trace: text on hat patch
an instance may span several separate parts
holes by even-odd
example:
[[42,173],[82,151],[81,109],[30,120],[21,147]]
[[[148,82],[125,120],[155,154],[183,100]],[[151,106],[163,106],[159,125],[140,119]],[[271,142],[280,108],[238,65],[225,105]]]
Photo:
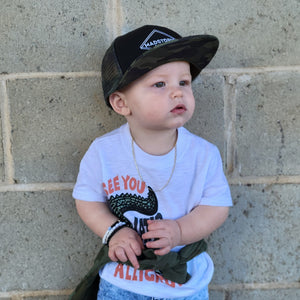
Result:
[[158,30],[154,29],[146,38],[140,46],[140,49],[143,50],[149,50],[157,45],[165,43],[175,39],[175,38],[170,35]]

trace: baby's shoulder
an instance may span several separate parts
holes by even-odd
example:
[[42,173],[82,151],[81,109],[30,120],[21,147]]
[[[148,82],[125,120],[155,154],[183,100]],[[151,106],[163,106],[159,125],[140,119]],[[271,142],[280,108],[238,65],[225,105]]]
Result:
[[92,142],[92,146],[93,145],[97,147],[100,145],[110,144],[112,145],[120,140],[120,135],[121,137],[122,131],[120,127],[109,132],[104,134],[104,135],[98,137]]
[[195,149],[205,149],[208,151],[214,151],[212,152],[218,151],[218,150],[217,146],[207,140],[202,137],[195,134],[186,129],[187,128],[181,127],[179,133],[181,135],[181,139],[184,144],[189,145],[190,148]]

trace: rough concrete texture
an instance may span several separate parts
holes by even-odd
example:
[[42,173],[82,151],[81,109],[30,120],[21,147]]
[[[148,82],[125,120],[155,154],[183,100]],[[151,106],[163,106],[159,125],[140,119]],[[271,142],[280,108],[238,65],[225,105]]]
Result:
[[67,295],[62,295],[64,296],[58,295],[60,296],[44,296],[30,297],[26,297],[25,300],[68,300],[69,298],[69,296]]
[[[169,25],[184,35],[208,33],[217,35],[220,39],[221,45],[220,51],[213,63],[212,67],[230,67],[281,65],[292,65],[298,63],[299,38],[296,33],[300,30],[299,21],[299,4],[298,0],[282,1],[277,1],[275,6],[272,0],[262,1],[252,0],[245,3],[238,0],[224,1],[225,0],[205,1],[194,0],[187,2],[174,0],[170,1],[138,1],[119,1],[124,6],[124,31],[146,23]],[[0,44],[0,72],[62,71],[94,70],[95,65],[99,66],[105,46],[102,42],[106,31],[104,23],[107,6],[104,1],[94,1],[90,0],[78,1],[36,1],[32,0],[14,1],[5,0],[0,10],[0,33],[2,42]]]
[[101,34],[105,29],[103,23],[104,18],[103,1],[94,1],[90,0],[78,1],[63,1],[59,0],[45,1],[26,0],[16,1],[5,0],[1,1],[0,20],[0,34],[1,38],[0,49],[0,73],[4,72],[65,71],[95,70],[95,65],[100,65],[101,59],[104,49],[101,43]]
[[209,299],[212,300],[225,300],[225,293],[220,291],[209,290]]
[[299,63],[299,52],[300,42],[299,37],[300,25],[299,21],[300,13],[300,5],[298,0],[284,1],[276,1],[276,5],[272,0],[261,1],[257,0],[244,1],[236,0],[228,1],[224,0],[206,1],[202,0],[180,1],[173,0],[169,1],[152,1],[142,0],[138,1],[124,0],[124,5],[127,9],[125,16],[126,29],[135,27],[141,24],[148,23],[161,24],[169,26],[184,35],[207,33],[217,35],[221,42],[220,50],[210,67],[234,67],[280,65],[291,65]]
[[255,186],[235,186],[231,189],[234,202],[234,206],[231,210],[230,215],[224,226],[214,233],[210,240],[208,252],[212,255],[216,269],[213,281],[215,284],[236,283],[269,282],[297,282],[299,279],[300,259],[299,254],[299,238],[300,226],[299,221],[300,209],[299,205],[300,185],[271,185],[269,186],[257,185]]
[[193,84],[194,95],[196,102],[195,112],[192,118],[186,126],[189,130],[198,135],[217,145],[224,159],[224,116],[223,91],[224,81],[222,76],[214,75],[201,75]]
[[[283,299],[296,300],[300,299],[300,294],[299,290],[295,289],[285,289],[281,290],[261,290],[255,291],[251,290],[241,291],[235,291],[232,295],[230,299],[233,300],[259,300],[263,299],[266,300]],[[216,300],[220,300],[217,297]]]
[[299,99],[300,89],[300,73],[288,72],[280,73],[275,72],[273,73],[261,74],[254,76],[245,75],[238,79],[237,86],[236,109],[237,159],[236,171],[242,176],[253,175],[259,176],[276,175],[295,175],[300,173],[299,136],[300,120],[300,103]]
[[0,263],[1,267],[0,274],[0,291],[19,290],[64,289],[73,288],[90,266],[101,243],[100,239],[95,237],[82,223],[75,210],[75,206],[70,192],[9,192],[1,194],[0,208],[0,224],[1,248]]
[[15,169],[15,180],[20,183],[35,182],[47,182],[75,181],[80,160],[94,138],[111,130],[124,120],[107,108],[101,97],[101,87],[99,77],[94,78],[67,78],[14,80],[8,83],[8,91],[11,103],[12,134]]
[[[4,158],[3,147],[3,143],[1,142],[0,145],[0,181],[1,183],[4,179]],[[2,129],[1,122],[2,124],[1,115],[1,105],[0,107],[0,140],[2,141],[3,140],[2,137]],[[2,101],[1,97],[0,100],[1,101]]]

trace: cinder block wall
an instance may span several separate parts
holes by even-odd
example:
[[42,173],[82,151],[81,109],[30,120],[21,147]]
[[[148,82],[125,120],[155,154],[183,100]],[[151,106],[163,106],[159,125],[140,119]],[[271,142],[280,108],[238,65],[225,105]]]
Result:
[[194,119],[186,126],[192,131],[216,144],[222,153],[225,169],[231,186],[234,205],[226,224],[209,238],[209,251],[215,262],[215,273],[211,287],[211,299],[286,299],[295,300],[300,298],[299,269],[300,201],[300,86],[299,33],[300,5],[298,0],[280,1],[238,0],[148,1],[36,0],[1,0],[0,5],[0,131],[1,138],[0,151],[0,300],[65,299],[88,269],[101,243],[82,223],[76,213],[71,193],[81,158],[93,139],[125,122],[106,108],[101,94],[100,69],[102,54],[116,35],[147,23],[169,26],[183,35],[205,33],[214,34],[220,38],[220,49],[213,61],[194,85],[197,106]]

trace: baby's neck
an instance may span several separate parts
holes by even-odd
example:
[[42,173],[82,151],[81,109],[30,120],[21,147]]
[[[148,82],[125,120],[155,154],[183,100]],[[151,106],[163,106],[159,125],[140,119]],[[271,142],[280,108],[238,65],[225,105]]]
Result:
[[145,133],[133,132],[131,130],[131,134],[134,141],[142,150],[149,154],[154,155],[162,155],[166,154],[171,151],[174,147],[176,143],[177,139],[177,129],[173,129],[175,130],[171,130],[164,132],[149,132]]

